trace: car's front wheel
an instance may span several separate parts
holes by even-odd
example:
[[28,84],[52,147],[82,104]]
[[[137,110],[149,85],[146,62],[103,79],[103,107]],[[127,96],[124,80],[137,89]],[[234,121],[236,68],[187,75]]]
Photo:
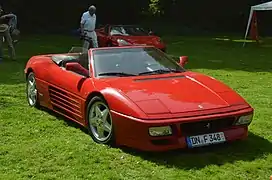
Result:
[[87,109],[87,114],[88,126],[89,132],[92,138],[96,143],[110,145],[114,145],[114,138],[113,123],[109,107],[106,102],[102,97],[96,96],[92,98],[88,104]]
[[39,106],[38,95],[38,91],[36,86],[36,82],[35,75],[33,72],[30,72],[27,77],[26,92],[28,104],[32,107],[34,107],[38,108]]

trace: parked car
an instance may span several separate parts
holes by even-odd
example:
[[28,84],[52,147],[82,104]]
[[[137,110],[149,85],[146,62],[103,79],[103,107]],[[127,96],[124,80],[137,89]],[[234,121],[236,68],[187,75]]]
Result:
[[108,47],[83,50],[79,48],[79,52],[57,54],[37,55],[29,59],[25,68],[25,74],[27,85],[26,94],[29,105],[33,107],[44,106],[87,128],[93,140],[97,143],[123,145],[147,151],[163,151],[182,148],[192,148],[244,139],[248,137],[248,129],[253,117],[253,108],[237,93],[226,85],[212,77],[199,73],[186,70],[184,66],[188,61],[187,56],[181,56],[179,64],[165,53],[152,46],[125,46],[123,47]]
[[115,46],[125,46],[146,45],[151,45],[165,52],[166,50],[166,46],[165,44],[160,37],[154,34],[154,32],[148,30],[140,26],[132,25],[106,25],[96,30],[98,41],[100,47]]

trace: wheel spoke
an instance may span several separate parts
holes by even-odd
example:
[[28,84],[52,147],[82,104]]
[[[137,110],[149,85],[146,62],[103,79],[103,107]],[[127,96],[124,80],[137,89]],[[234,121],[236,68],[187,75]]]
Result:
[[37,91],[38,90],[34,89],[30,92],[31,96],[36,96],[37,92]]
[[103,126],[105,131],[107,132],[111,132],[112,127],[111,126],[107,121],[103,124],[105,125]]
[[102,116],[102,113],[98,105],[96,106],[95,107],[95,114],[97,115],[94,115],[98,118]]
[[109,110],[107,108],[101,112],[102,116],[102,121],[105,123],[107,120],[109,112]]
[[34,85],[34,81],[33,83],[30,79],[29,82],[30,87],[33,87]]
[[97,127],[98,125],[98,119],[96,118],[90,118],[90,123],[92,126]]
[[99,138],[104,138],[105,137],[104,133],[104,129],[101,127],[97,127],[97,131]]

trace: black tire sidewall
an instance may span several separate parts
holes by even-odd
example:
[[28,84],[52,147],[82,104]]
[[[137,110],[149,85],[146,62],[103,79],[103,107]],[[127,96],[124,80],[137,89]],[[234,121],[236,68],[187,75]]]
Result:
[[107,140],[103,141],[99,141],[94,135],[91,130],[91,129],[89,121],[89,113],[92,106],[95,102],[102,102],[106,105],[109,110],[110,110],[110,109],[107,103],[104,99],[105,98],[103,98],[99,96],[94,96],[88,103],[86,110],[86,117],[88,129],[90,135],[95,142],[99,144],[112,145],[110,146],[114,145],[115,141],[114,132],[114,128],[113,119],[112,122],[112,129],[111,134]]

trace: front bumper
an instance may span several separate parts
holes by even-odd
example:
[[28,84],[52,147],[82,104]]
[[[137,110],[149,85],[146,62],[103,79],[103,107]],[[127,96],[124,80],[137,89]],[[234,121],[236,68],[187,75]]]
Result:
[[[181,125],[185,123],[186,119],[179,118],[177,119],[155,121],[151,120],[141,120],[124,115],[114,111],[111,112],[114,123],[115,135],[117,144],[134,148],[145,151],[166,151],[170,150],[188,148],[186,141],[186,136],[206,134],[204,133],[186,134],[182,129]],[[225,137],[227,142],[246,139],[248,135],[248,125],[239,126],[235,126],[231,125],[232,126],[217,129],[212,132],[224,132]],[[149,127],[160,126],[168,126],[168,125],[172,127],[173,133],[171,136],[167,136],[153,137],[149,135],[148,131]],[[193,120],[188,121],[190,122],[200,122],[204,120],[210,119],[235,117],[252,112],[252,109],[248,108],[250,109],[240,111],[233,114],[228,113],[217,115],[198,117]]]

